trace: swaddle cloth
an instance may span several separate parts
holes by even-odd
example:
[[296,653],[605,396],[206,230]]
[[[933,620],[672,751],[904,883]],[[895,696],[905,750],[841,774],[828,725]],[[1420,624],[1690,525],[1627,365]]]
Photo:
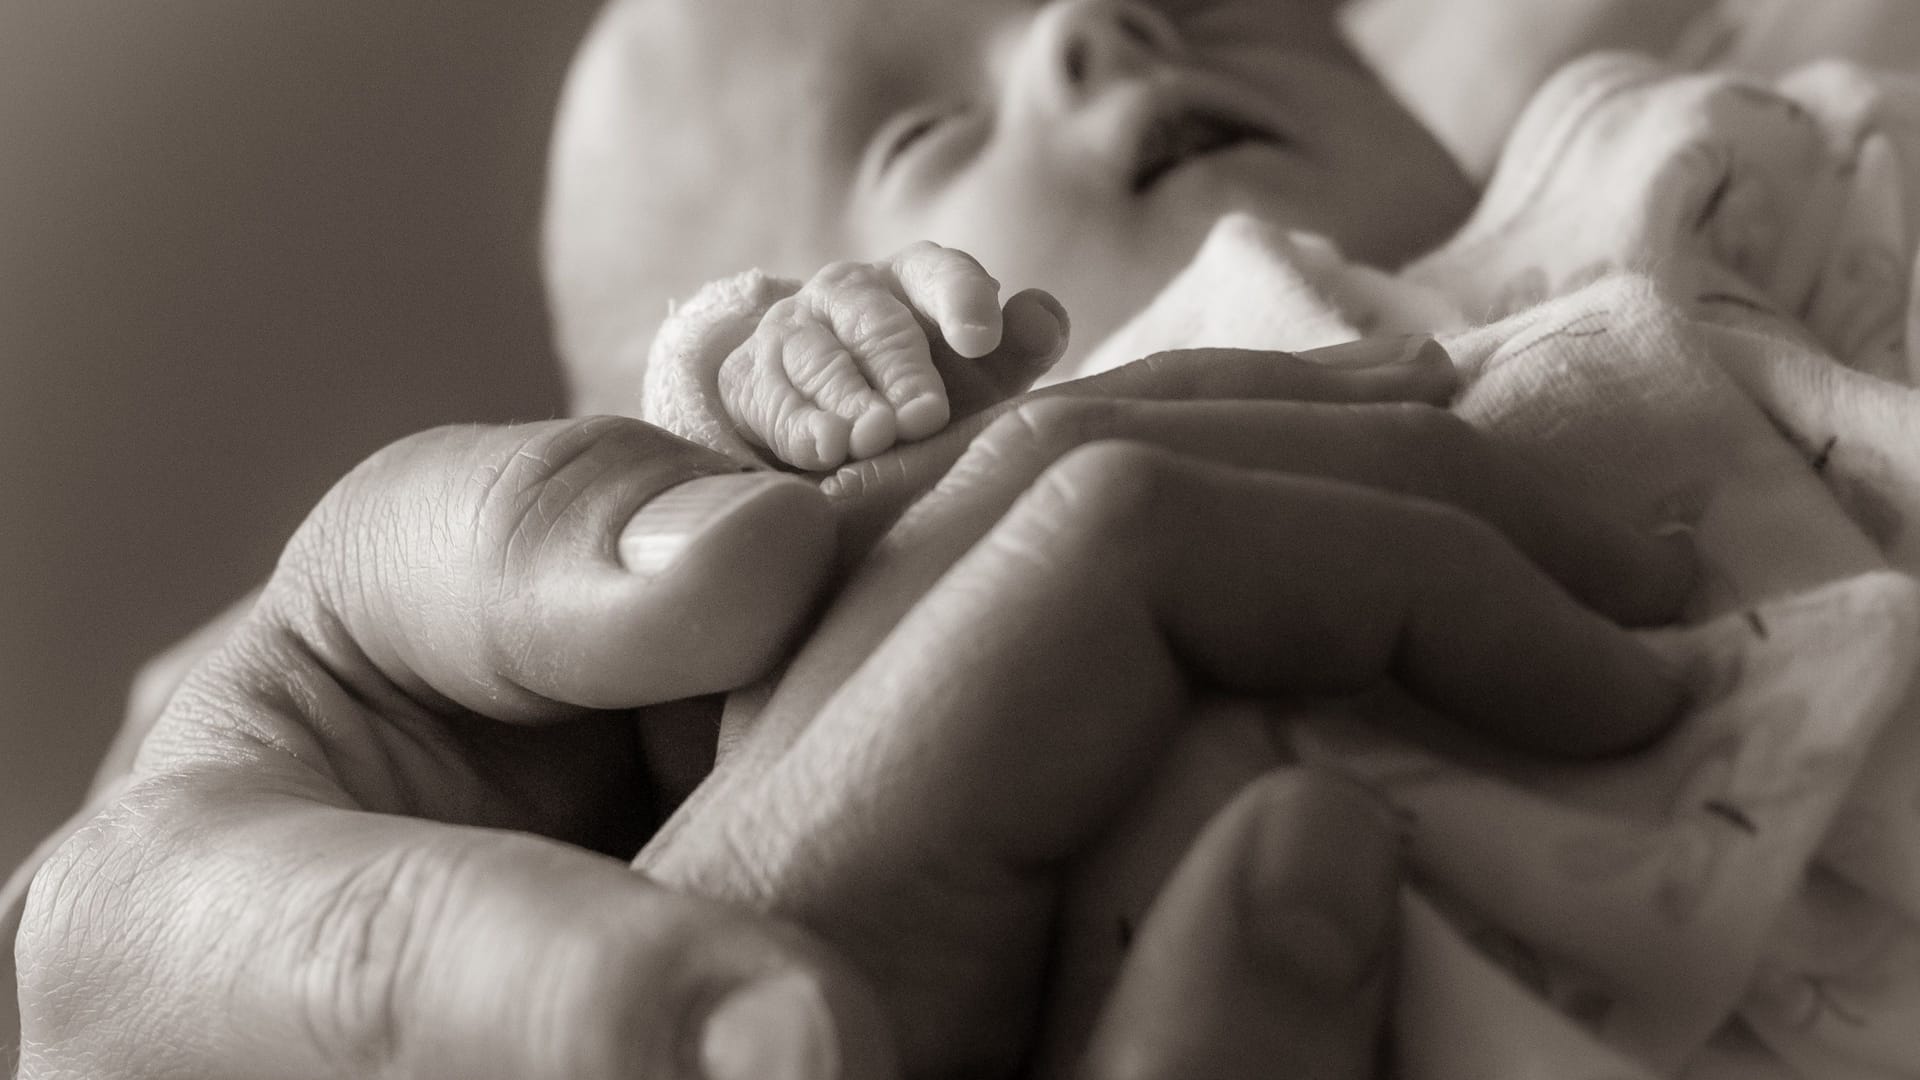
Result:
[[[1793,1077],[1854,1080],[1920,1076],[1920,696],[1912,690],[1920,648],[1920,408],[1908,333],[1920,139],[1912,88],[1839,66],[1809,70],[1773,87],[1670,72],[1646,60],[1608,56],[1576,64],[1546,87],[1520,126],[1480,211],[1455,242],[1395,278],[1346,264],[1328,245],[1240,219],[1223,222],[1187,271],[1083,371],[1158,349],[1201,344],[1298,350],[1388,328],[1439,331],[1465,376],[1457,411],[1600,510],[1646,527],[1679,522],[1693,529],[1704,570],[1683,627],[1647,633],[1649,641],[1692,671],[1690,714],[1657,748],[1603,765],[1542,764],[1475,743],[1393,694],[1227,723],[1239,743],[1342,770],[1382,792],[1409,820],[1412,864],[1394,1042],[1399,1073],[1424,1080],[1616,1080],[1631,1077]],[[1155,879],[1110,851],[1089,894],[1128,910],[1079,910],[1080,924],[1138,917],[1152,890],[1108,885]],[[1218,720],[1193,738],[1222,738]]]

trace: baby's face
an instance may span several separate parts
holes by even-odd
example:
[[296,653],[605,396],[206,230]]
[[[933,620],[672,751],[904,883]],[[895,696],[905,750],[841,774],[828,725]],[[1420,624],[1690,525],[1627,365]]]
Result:
[[[609,202],[626,197],[652,208],[627,220],[678,218],[688,224],[671,243],[681,261],[704,266],[687,284],[753,264],[802,276],[830,257],[875,257],[922,238],[971,252],[1010,289],[1043,286],[1062,298],[1074,320],[1076,345],[1085,348],[1143,303],[1189,259],[1213,222],[1232,209],[1325,234],[1360,261],[1391,265],[1441,240],[1466,214],[1474,194],[1452,160],[1339,41],[1328,0],[1162,0],[1154,5],[1088,0],[635,0],[629,16],[604,19],[581,64],[601,74],[575,78],[566,112],[595,119],[597,155],[569,154],[566,115],[555,161],[553,222],[575,217],[610,228]],[[570,160],[603,171],[599,184],[569,184]],[[627,180],[604,182],[623,130],[632,159],[611,170]],[[564,206],[571,192],[592,192],[600,205]],[[555,296],[566,307],[564,273]]]

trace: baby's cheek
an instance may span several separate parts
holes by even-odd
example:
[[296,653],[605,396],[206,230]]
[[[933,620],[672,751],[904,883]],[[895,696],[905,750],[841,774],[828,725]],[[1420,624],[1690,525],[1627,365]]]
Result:
[[1181,737],[1170,747],[1157,775],[1098,847],[1083,858],[1062,900],[1062,913],[1050,988],[1049,1013],[1037,1075],[1045,1080],[1073,1075],[1072,1064],[1090,1034],[1124,962],[1132,940],[1160,890],[1209,821],[1246,786],[1284,763],[1269,734],[1268,712],[1250,702],[1215,701],[1200,703]]

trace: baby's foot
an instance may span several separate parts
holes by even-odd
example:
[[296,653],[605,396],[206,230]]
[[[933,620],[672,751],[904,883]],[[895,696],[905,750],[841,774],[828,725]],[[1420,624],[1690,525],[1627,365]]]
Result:
[[921,242],[882,262],[837,262],[820,271],[797,292],[768,309],[750,338],[725,358],[717,373],[717,388],[724,410],[747,439],[791,466],[817,471],[879,454],[900,441],[922,439],[947,425],[952,402],[935,357],[941,352],[966,361],[985,357],[1000,345],[1003,331],[998,283],[967,253]]

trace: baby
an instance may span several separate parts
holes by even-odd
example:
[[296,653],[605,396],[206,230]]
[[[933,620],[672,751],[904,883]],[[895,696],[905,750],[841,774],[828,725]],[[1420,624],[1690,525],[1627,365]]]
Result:
[[[1232,344],[1215,330],[1146,346],[1134,322],[1175,301],[1244,308],[1298,329],[1277,289],[1247,290],[1250,262],[1193,257],[1224,214],[1330,238],[1348,260],[1400,272],[1360,289],[1306,288],[1350,337],[1386,327],[1385,302],[1434,299],[1450,316],[1406,321],[1441,330],[1513,317],[1448,341],[1470,384],[1461,408],[1614,514],[1693,526],[1706,625],[1686,632],[1722,664],[1704,704],[1651,756],[1589,774],[1518,763],[1513,776],[1381,735],[1374,713],[1194,727],[1182,743],[1203,783],[1170,766],[1136,809],[1147,826],[1116,832],[1066,894],[1041,1072],[1064,1066],[1176,848],[1167,808],[1278,746],[1366,777],[1417,823],[1394,1047],[1409,1075],[1473,1078],[1679,1075],[1698,1061],[1738,1061],[1716,1075],[1908,1075],[1920,1054],[1919,818],[1909,811],[1920,764],[1920,699],[1897,701],[1920,638],[1920,592],[1881,565],[1920,574],[1920,397],[1880,375],[1912,372],[1911,267],[1919,230],[1920,84],[1897,91],[1845,71],[1813,72],[1774,89],[1615,56],[1572,64],[1536,95],[1482,201],[1446,154],[1342,43],[1323,0],[1162,0],[1153,7],[1098,0],[615,0],[580,57],[561,117],[552,178],[547,271],[579,407],[659,418],[662,407],[700,411],[668,427],[735,452],[817,470],[923,435],[1060,355],[1061,305],[1030,291],[1001,304],[999,281],[1052,290],[1073,314],[1082,351],[1112,334],[1121,357],[1168,344]],[[1313,287],[1364,279],[1324,245],[1285,243],[1283,264]],[[823,266],[806,283],[733,270]],[[1753,1066],[1756,1035],[1796,1072]],[[664,299],[692,297],[652,347]]]
[[744,345],[695,378],[754,448],[794,467],[822,470],[934,432],[949,419],[948,381],[1001,345],[1000,283],[1050,290],[1072,314],[1079,342],[1095,343],[1133,314],[1189,261],[1214,222],[1232,210],[1331,238],[1351,259],[1390,268],[1439,243],[1467,216],[1476,192],[1450,157],[1340,38],[1332,0],[1054,0],[786,0],[615,0],[581,53],[562,108],[550,181],[547,265],[561,342],[581,407],[634,414],[661,302],[744,266],[817,267],[835,261],[806,282],[759,281],[773,301]]

